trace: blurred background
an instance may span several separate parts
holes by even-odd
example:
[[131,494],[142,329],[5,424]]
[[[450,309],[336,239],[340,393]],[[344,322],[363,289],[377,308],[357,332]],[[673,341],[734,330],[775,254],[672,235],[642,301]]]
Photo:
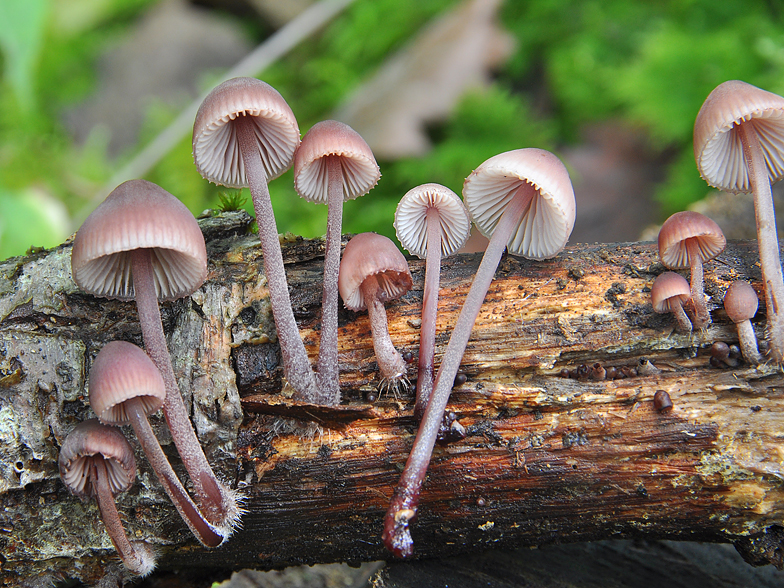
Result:
[[[324,0],[333,10],[305,32],[294,26],[321,3],[301,0],[1,0],[0,5],[0,258],[21,254],[33,246],[51,247],[66,238],[115,185],[131,177],[145,177],[181,198],[194,213],[251,200],[205,182],[194,169],[191,153],[189,106],[257,48],[284,40],[293,46],[253,73],[279,90],[295,112],[303,135],[317,121],[335,117],[353,126],[373,147],[384,176],[370,194],[346,205],[344,232],[372,230],[393,236],[392,221],[397,200],[409,189],[424,182],[439,182],[460,193],[463,179],[486,158],[509,149],[532,146],[553,150],[569,167],[578,201],[578,220],[571,242],[637,240],[645,227],[705,196],[709,190],[696,171],[692,148],[693,120],[707,94],[723,80],[740,79],[777,93],[784,93],[784,30],[781,3],[768,0],[663,0],[652,2],[617,0]],[[279,230],[315,237],[325,233],[326,207],[299,201],[290,172],[270,184]]]

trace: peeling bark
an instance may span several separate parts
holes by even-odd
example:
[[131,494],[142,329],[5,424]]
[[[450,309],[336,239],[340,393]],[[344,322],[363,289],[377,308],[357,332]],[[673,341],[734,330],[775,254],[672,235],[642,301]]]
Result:
[[[454,389],[449,408],[467,431],[466,439],[436,448],[413,530],[416,557],[446,556],[479,549],[622,537],[641,537],[732,542],[754,564],[782,563],[784,378],[770,366],[718,369],[709,366],[707,349],[713,341],[737,342],[736,330],[719,306],[724,290],[739,277],[761,289],[756,242],[732,242],[718,259],[705,265],[706,290],[713,322],[706,331],[687,336],[676,333],[673,318],[652,313],[648,288],[662,268],[651,243],[572,246],[552,261],[535,262],[509,257],[501,262],[461,364],[468,381]],[[263,568],[336,561],[358,562],[389,557],[380,540],[382,518],[414,437],[413,396],[365,401],[378,382],[367,314],[339,311],[339,354],[343,404],[331,409],[294,402],[284,382],[256,236],[247,234],[250,219],[241,212],[201,220],[210,255],[209,279],[191,298],[163,305],[162,314],[177,375],[199,437],[219,475],[243,491],[248,509],[243,528],[221,549],[205,551],[190,537],[139,451],[138,484],[117,499],[130,538],[149,541],[161,551],[161,567]],[[142,344],[134,306],[80,294],[70,276],[70,245],[0,263],[0,575],[11,587],[36,574],[78,578],[89,583],[119,566],[94,504],[71,497],[58,480],[56,461],[60,444],[77,422],[91,415],[85,392],[86,374],[98,350],[112,338]],[[283,247],[295,314],[312,363],[317,358],[323,241],[291,239]],[[439,362],[480,257],[467,254],[443,260],[436,356]],[[398,349],[417,352],[424,263],[410,259],[415,288],[388,308],[390,334]],[[636,376],[613,380],[573,379],[560,374],[582,365],[637,369],[644,357],[656,367]],[[185,479],[161,416],[151,420],[179,474]],[[651,400],[658,389],[670,393],[673,410],[659,413]],[[765,318],[763,307],[753,323],[761,336]],[[408,378],[416,379],[413,361]]]

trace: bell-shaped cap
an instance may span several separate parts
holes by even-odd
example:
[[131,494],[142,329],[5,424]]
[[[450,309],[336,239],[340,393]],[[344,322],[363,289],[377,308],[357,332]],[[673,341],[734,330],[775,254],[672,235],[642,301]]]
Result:
[[702,263],[711,260],[724,250],[726,243],[726,238],[717,223],[708,217],[697,212],[691,211],[683,211],[671,215],[663,224],[658,235],[658,243],[660,258],[662,262],[666,267],[674,269],[682,269],[690,267],[690,257],[687,242],[693,239],[697,244]]
[[112,341],[105,345],[97,355],[90,370],[89,381],[89,395],[90,405],[102,423],[115,426],[127,424],[129,419],[124,402],[134,398],[139,399],[146,414],[152,414],[162,406],[166,395],[165,386],[160,372],[146,353],[133,344],[122,341]]
[[567,171],[561,160],[548,151],[534,148],[527,148],[502,153],[487,160],[468,176],[463,186],[463,198],[474,222],[481,233],[487,237],[491,236],[505,209],[521,186],[527,184],[533,188],[535,193],[518,226],[507,242],[507,251],[511,254],[539,260],[553,257],[563,250],[574,227],[576,208],[573,187]]
[[738,323],[752,319],[755,315],[758,309],[759,300],[755,290],[749,283],[742,280],[736,280],[730,285],[725,294],[723,302],[725,311],[727,315],[734,323]]
[[81,289],[96,296],[126,300],[134,299],[134,293],[130,251],[138,249],[150,249],[157,297],[161,300],[170,300],[189,295],[205,282],[207,271],[207,257],[204,239],[197,222],[188,209],[174,196],[151,182],[138,179],[127,181],[119,186],[92,212],[79,229],[74,240],[71,261],[73,278]]
[[471,221],[468,212],[461,199],[453,191],[439,184],[427,183],[409,190],[403,197],[396,208],[394,225],[398,239],[406,250],[421,258],[425,258],[428,250],[427,235],[427,221],[428,211],[433,209],[437,210],[441,233],[441,255],[445,257],[453,254],[464,245],[470,234]]
[[90,482],[91,476],[92,460],[104,459],[109,476],[108,483],[112,494],[117,494],[129,488],[135,479],[136,473],[136,465],[133,450],[121,431],[117,428],[101,424],[97,419],[88,419],[78,424],[66,438],[61,448],[58,461],[60,476],[66,486],[72,494],[82,497],[95,496],[96,492]]
[[667,313],[672,311],[674,300],[681,304],[689,300],[691,296],[690,284],[684,277],[679,274],[672,272],[664,272],[657,277],[651,287],[651,296],[652,306],[655,312],[660,313]]
[[381,176],[379,168],[371,149],[360,135],[349,126],[338,121],[326,120],[315,124],[304,136],[294,158],[294,186],[298,194],[308,201],[326,204],[328,199],[328,173],[327,158],[332,157],[340,161],[343,183],[343,201],[351,200],[368,193],[376,184]]
[[338,287],[346,309],[357,311],[365,309],[367,306],[360,286],[367,278],[377,279],[386,300],[394,300],[404,295],[412,286],[412,278],[405,257],[389,238],[375,233],[361,233],[350,240],[344,251],[340,266]]
[[200,174],[207,180],[220,185],[235,188],[248,187],[248,182],[236,129],[232,121],[242,116],[250,117],[253,123],[262,162],[268,180],[278,177],[291,167],[295,151],[300,141],[300,134],[296,119],[291,109],[281,95],[268,84],[255,78],[240,77],[228,80],[214,88],[201,104],[195,119],[192,141],[194,162]]
[[751,125],[759,138],[771,184],[784,177],[784,98],[741,81],[733,80],[722,83],[711,92],[703,104],[695,120],[694,133],[694,152],[699,173],[708,184],[719,189],[735,193],[752,191],[742,143],[737,130],[738,125]]

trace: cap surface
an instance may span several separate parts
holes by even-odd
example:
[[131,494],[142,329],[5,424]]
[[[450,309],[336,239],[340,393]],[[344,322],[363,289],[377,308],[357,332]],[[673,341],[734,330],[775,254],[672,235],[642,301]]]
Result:
[[122,341],[112,341],[105,345],[97,355],[90,370],[89,381],[89,398],[91,406],[102,423],[117,426],[129,423],[129,418],[123,403],[132,398],[139,398],[147,415],[155,412],[162,406],[166,395],[164,383],[159,371],[147,354],[135,345]]
[[268,180],[278,177],[291,167],[295,151],[300,141],[300,134],[295,116],[282,96],[268,84],[255,78],[241,77],[228,80],[213,89],[200,106],[195,119],[192,141],[194,162],[200,174],[207,180],[217,184],[235,188],[247,187],[248,183],[235,126],[231,123],[239,116],[250,116],[254,125],[262,161]]
[[727,290],[724,297],[724,307],[729,319],[736,323],[752,319],[755,315],[757,311],[759,302],[758,297],[754,289],[749,283],[742,280],[735,280]]
[[665,272],[658,276],[651,287],[651,293],[652,305],[655,312],[660,313],[666,313],[671,311],[673,301],[676,300],[680,303],[684,303],[691,298],[690,284],[684,277],[679,274],[672,272]]
[[120,430],[114,427],[102,425],[97,419],[88,419],[78,424],[66,438],[61,448],[58,461],[60,476],[69,491],[75,495],[83,497],[94,496],[95,492],[90,482],[92,459],[104,459],[109,477],[109,486],[114,495],[130,487],[136,477],[136,465],[132,448]]
[[357,198],[369,192],[376,184],[381,176],[379,168],[371,149],[360,135],[349,126],[338,121],[330,120],[317,123],[307,132],[295,154],[294,161],[294,186],[299,195],[309,201],[320,203],[328,203],[328,174],[327,157],[334,157],[339,160],[342,172],[344,201]]
[[96,296],[129,300],[134,299],[134,293],[130,254],[132,250],[144,248],[151,251],[157,297],[162,300],[170,300],[189,295],[204,283],[207,272],[207,255],[203,236],[196,220],[187,208],[175,197],[155,184],[144,180],[129,180],[119,186],[96,208],[79,229],[74,240],[71,260],[73,277],[81,289]]
[[684,211],[673,214],[663,223],[658,236],[658,243],[660,259],[665,266],[675,269],[691,267],[687,244],[688,240],[694,240],[698,246],[702,262],[711,260],[724,250],[727,241],[720,228],[712,219],[694,211]]
[[470,234],[471,221],[467,210],[459,196],[441,184],[427,183],[409,190],[403,197],[396,208],[394,225],[398,239],[406,250],[421,258],[425,258],[428,250],[427,235],[427,217],[429,209],[437,209],[442,236],[440,246],[442,256],[448,256],[454,253],[464,245]]
[[694,151],[698,169],[701,175],[709,185],[730,192],[747,192],[751,190],[750,180],[742,145],[737,130],[738,124],[751,125],[758,135],[767,166],[768,174],[772,183],[784,177],[784,98],[741,81],[733,80],[722,83],[709,94],[696,117],[694,129]]
[[408,292],[413,284],[406,258],[389,238],[375,233],[362,233],[352,238],[345,248],[341,262],[338,285],[340,294],[347,309],[357,311],[365,309],[366,305],[360,286],[365,279],[372,276],[378,280],[387,300],[396,299]]
[[483,235],[490,237],[506,207],[520,187],[527,184],[535,189],[535,196],[525,212],[518,226],[507,243],[507,250],[511,254],[538,260],[551,258],[563,250],[574,227],[576,208],[572,184],[565,166],[554,154],[540,149],[528,148],[506,152],[492,157],[480,165],[464,182],[463,197],[474,223]]

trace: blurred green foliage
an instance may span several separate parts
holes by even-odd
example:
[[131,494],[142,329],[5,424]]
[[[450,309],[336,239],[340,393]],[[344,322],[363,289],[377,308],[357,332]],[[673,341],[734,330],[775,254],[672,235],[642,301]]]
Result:
[[[610,119],[645,130],[653,146],[670,160],[667,176],[657,191],[664,215],[682,208],[708,192],[694,165],[691,143],[692,124],[700,105],[712,88],[727,79],[741,79],[777,93],[784,93],[784,25],[781,4],[762,0],[659,0],[648,2],[621,0],[507,0],[502,10],[502,24],[517,38],[517,50],[487,90],[466,95],[450,119],[429,129],[435,147],[425,157],[380,163],[383,177],[371,194],[345,205],[346,232],[372,230],[392,235],[392,213],[402,193],[422,182],[440,182],[460,193],[463,179],[484,159],[511,148],[535,146],[551,149],[579,140],[583,124]],[[0,258],[21,253],[32,245],[54,246],[72,229],[67,218],[84,206],[133,152],[112,161],[107,154],[108,139],[97,129],[83,145],[76,147],[60,121],[64,109],[88,97],[96,82],[96,61],[109,45],[125,33],[156,0],[1,0],[0,11]],[[334,108],[431,19],[455,4],[455,0],[358,0],[339,17],[260,76],[287,97],[304,133],[315,122],[329,117]],[[202,180],[192,164],[190,138],[186,136],[146,177],[182,198],[195,213],[221,205],[221,189]],[[324,233],[326,208],[301,201],[294,192],[290,172],[270,185],[279,229],[314,237]],[[148,141],[177,115],[164,105],[151,105],[139,142]],[[264,31],[248,29],[250,35],[262,35]]]

